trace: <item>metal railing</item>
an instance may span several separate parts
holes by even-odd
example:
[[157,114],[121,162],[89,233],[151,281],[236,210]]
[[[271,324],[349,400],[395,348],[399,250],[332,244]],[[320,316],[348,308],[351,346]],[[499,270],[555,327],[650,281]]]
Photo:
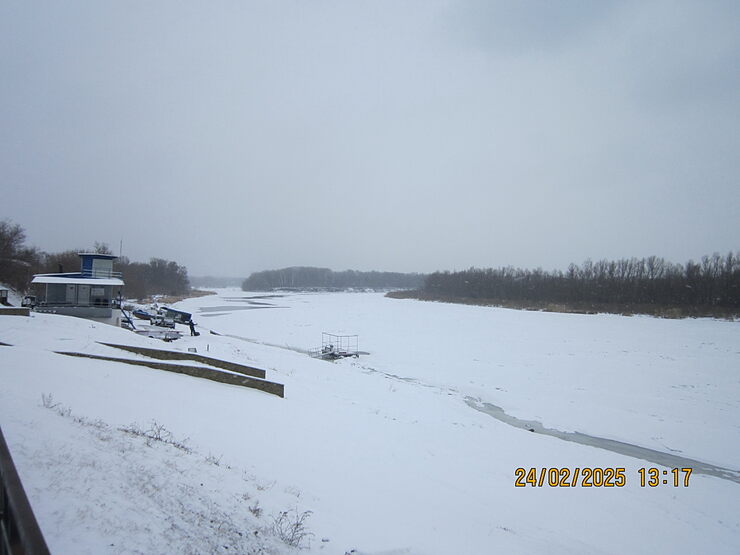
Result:
[[49,555],[49,551],[25,493],[0,427],[0,555]]
[[338,335],[322,332],[322,347],[310,349],[309,354],[312,358],[333,359],[348,357],[359,357],[358,342],[358,335]]
[[110,270],[98,270],[82,269],[80,273],[85,278],[122,278],[122,272],[118,272]]
[[42,299],[36,302],[36,307],[62,307],[103,308],[109,308],[113,307],[113,301],[111,300],[101,299],[96,302],[93,298],[85,304],[77,301],[47,301]]

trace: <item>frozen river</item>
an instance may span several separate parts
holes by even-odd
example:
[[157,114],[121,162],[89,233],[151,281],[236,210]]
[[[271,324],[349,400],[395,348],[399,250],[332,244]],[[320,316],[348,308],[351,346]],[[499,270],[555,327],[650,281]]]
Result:
[[[495,406],[513,418],[536,421],[547,428],[605,438],[680,457],[696,459],[711,465],[736,469],[740,460],[740,323],[701,319],[670,320],[636,316],[559,314],[390,299],[376,293],[290,294],[271,298],[232,290],[217,297],[204,297],[183,302],[180,306],[195,313],[195,319],[211,314],[215,305],[219,316],[202,320],[203,326],[252,341],[303,352],[321,343],[321,331],[359,335],[360,349],[370,352],[356,363],[361,367],[417,381]],[[281,308],[243,313],[241,309],[258,301],[261,308]]]

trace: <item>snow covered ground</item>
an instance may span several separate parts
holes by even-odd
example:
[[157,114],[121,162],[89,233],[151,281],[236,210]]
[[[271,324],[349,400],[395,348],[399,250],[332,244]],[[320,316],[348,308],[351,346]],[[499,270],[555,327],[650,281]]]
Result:
[[[183,301],[175,307],[193,313],[202,334],[167,345],[118,329],[62,316],[0,317],[0,350],[0,422],[53,553],[292,552],[273,525],[286,510],[290,519],[309,511],[302,545],[314,553],[431,554],[474,553],[737,553],[740,549],[740,483],[694,472],[687,486],[674,487],[668,467],[668,484],[641,488],[638,469],[658,466],[643,460],[514,428],[470,407],[471,400],[497,405],[511,415],[563,431],[580,431],[740,471],[740,324],[713,320],[663,320],[646,317],[554,314],[390,299],[376,293],[289,294],[269,298],[236,290],[220,290],[217,295]],[[286,399],[243,388],[118,363],[62,357],[51,352],[62,350],[135,358],[95,342],[101,341],[186,350],[265,368],[268,379],[286,384]],[[518,468],[625,468],[623,487],[514,487]],[[360,349],[370,354],[333,363],[311,359],[304,352],[321,344],[321,331],[359,335]],[[149,437],[165,425],[164,442]],[[187,437],[186,450],[171,445]]]

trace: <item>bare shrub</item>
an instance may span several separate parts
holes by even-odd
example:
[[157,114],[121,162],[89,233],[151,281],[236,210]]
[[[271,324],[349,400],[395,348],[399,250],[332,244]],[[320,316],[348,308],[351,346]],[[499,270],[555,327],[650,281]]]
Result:
[[52,394],[42,394],[42,406],[49,409],[55,411],[59,415],[65,417],[69,417],[71,414],[71,408],[65,406],[60,403],[55,403]]
[[172,434],[164,425],[160,424],[154,420],[152,420],[150,427],[146,434],[150,439],[167,443],[172,439]]
[[101,419],[90,419],[84,416],[74,416],[73,421],[79,424],[90,427],[94,428],[101,431],[106,431],[109,429],[109,425]]
[[260,518],[262,514],[263,509],[259,506],[259,501],[257,500],[253,506],[248,506],[249,510],[256,518]]
[[291,547],[302,548],[304,543],[310,543],[310,539],[314,534],[306,530],[305,523],[312,513],[312,511],[305,511],[300,513],[296,510],[282,511],[278,516],[273,518],[272,530],[279,539]]
[[144,432],[137,423],[133,423],[126,426],[122,426],[116,429],[122,432],[126,433],[130,435],[139,436],[143,436]]
[[152,446],[153,442],[158,442],[168,444],[177,449],[187,453],[192,453],[193,449],[187,445],[188,438],[180,439],[175,438],[173,434],[163,425],[153,420],[150,425],[149,429],[145,430],[136,423],[125,426],[119,427],[118,430],[131,435],[144,438],[147,446]]

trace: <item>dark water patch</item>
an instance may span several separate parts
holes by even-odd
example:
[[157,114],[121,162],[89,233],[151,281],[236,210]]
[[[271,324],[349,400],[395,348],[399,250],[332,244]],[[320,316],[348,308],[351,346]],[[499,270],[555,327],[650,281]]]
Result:
[[229,302],[239,303],[240,302],[246,303],[251,305],[270,306],[274,306],[274,304],[272,303],[260,301],[255,301],[248,298],[224,298],[220,298]]
[[226,306],[215,306],[203,307],[199,308],[199,313],[218,312],[229,312],[245,310],[267,309],[274,308],[289,308],[271,305],[267,306],[238,306],[228,305]]
[[282,298],[287,295],[257,295],[255,296],[251,296],[237,297],[233,296],[229,297],[224,296],[219,298],[226,300],[231,301],[249,301],[255,299],[263,299]]
[[565,432],[558,430],[544,427],[540,422],[516,418],[508,414],[500,407],[467,396],[464,401],[471,407],[511,426],[540,434],[558,438],[563,440],[606,450],[623,455],[644,460],[670,468],[680,468],[691,467],[695,473],[717,477],[740,484],[740,471],[718,466],[712,464],[619,441],[585,434],[578,432]]

